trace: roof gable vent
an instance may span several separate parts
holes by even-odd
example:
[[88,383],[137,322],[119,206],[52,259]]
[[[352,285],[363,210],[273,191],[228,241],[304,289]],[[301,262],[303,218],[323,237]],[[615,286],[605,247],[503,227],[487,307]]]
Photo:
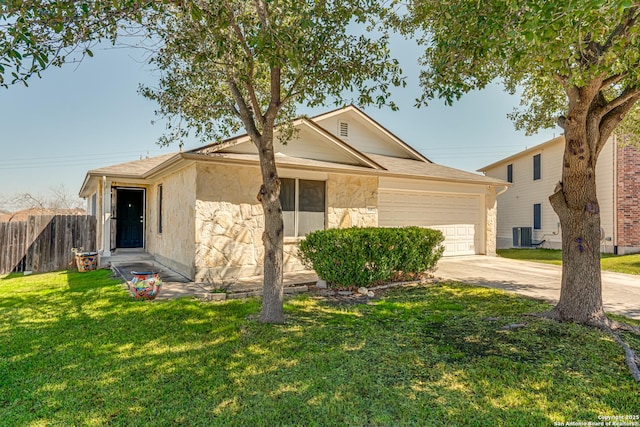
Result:
[[342,138],[348,138],[349,136],[349,126],[348,122],[347,122],[342,121],[338,122],[338,136]]

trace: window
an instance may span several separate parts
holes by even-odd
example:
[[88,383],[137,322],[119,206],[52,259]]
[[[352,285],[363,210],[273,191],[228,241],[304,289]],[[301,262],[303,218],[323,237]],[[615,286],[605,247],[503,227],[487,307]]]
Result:
[[325,228],[325,181],[282,178],[280,198],[283,210],[284,232],[284,237],[295,237],[304,236],[313,231]]
[[536,231],[541,229],[541,204],[538,203],[533,205],[533,227]]
[[538,154],[533,156],[533,180],[540,180],[541,178],[541,154]]
[[91,215],[94,215],[92,216],[97,217],[97,193],[94,193],[91,198]]
[[507,180],[509,183],[513,183],[513,164],[508,164],[507,167]]
[[161,184],[159,185],[158,186],[157,194],[158,200],[158,213],[157,211],[158,219],[158,234],[162,234],[163,230],[163,185]]

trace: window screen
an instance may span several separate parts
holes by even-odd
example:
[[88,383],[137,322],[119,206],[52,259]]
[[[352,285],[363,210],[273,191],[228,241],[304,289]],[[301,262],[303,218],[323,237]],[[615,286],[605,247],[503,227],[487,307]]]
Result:
[[291,179],[281,178],[280,202],[281,202],[283,212],[284,234],[285,237],[295,237],[295,179]]
[[282,207],[283,211],[295,211],[295,179],[281,178],[280,200]]
[[325,228],[325,202],[326,198],[324,181],[287,179],[282,177],[281,182],[281,188],[280,199],[283,211],[284,231],[284,235],[288,237],[306,236],[309,232]]
[[513,164],[509,164],[508,166],[507,164],[507,181],[511,183],[513,183]]

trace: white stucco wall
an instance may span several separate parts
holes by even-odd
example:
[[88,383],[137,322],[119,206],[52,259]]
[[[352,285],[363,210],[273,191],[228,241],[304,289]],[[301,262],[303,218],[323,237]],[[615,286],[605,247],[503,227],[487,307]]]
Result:
[[[148,186],[147,192],[146,221],[146,249],[160,262],[189,278],[194,278],[194,258],[195,246],[194,242],[195,228],[195,194],[196,166],[193,164],[187,167],[169,174],[158,179]],[[158,187],[161,183],[163,187],[163,227],[161,234],[158,229]]]

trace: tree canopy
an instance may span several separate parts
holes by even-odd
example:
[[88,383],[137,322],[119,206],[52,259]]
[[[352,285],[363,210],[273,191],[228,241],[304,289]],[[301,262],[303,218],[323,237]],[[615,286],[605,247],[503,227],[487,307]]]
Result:
[[[417,0],[411,2],[409,17],[404,23],[404,29],[423,29],[421,40],[426,47],[421,62],[424,68],[420,78],[424,92],[418,101],[423,104],[438,96],[450,103],[471,90],[485,87],[489,82],[499,79],[511,93],[520,88],[523,92],[522,99],[523,109],[514,113],[512,117],[517,127],[532,133],[540,128],[553,126],[558,118],[566,115],[568,107],[567,93],[588,85],[597,86],[599,94],[607,104],[602,113],[611,117],[626,113],[640,95],[640,44],[638,18],[638,5],[628,0],[602,0],[555,2],[532,0],[491,1]],[[606,130],[617,124],[615,118],[609,126],[603,118]]]
[[81,61],[85,57],[94,56],[91,47],[101,39],[109,39],[115,42],[120,26],[125,22],[142,22],[146,13],[152,8],[160,6],[162,2],[125,0],[115,1],[97,1],[91,2],[32,0],[9,0],[0,2],[0,86],[7,87],[12,84],[20,82],[27,85],[29,78],[35,75],[39,76],[42,71],[51,66],[60,66],[65,63]]
[[[316,2],[293,0],[270,2],[225,0],[214,2],[195,2],[179,8],[169,8],[154,16],[151,32],[160,38],[162,47],[151,60],[163,74],[157,88],[143,87],[142,94],[159,102],[161,115],[174,119],[165,142],[172,138],[179,139],[192,129],[205,141],[245,128],[248,133],[263,131],[262,117],[266,115],[272,95],[273,78],[278,78],[279,101],[277,122],[281,124],[290,121],[299,103],[313,106],[354,101],[360,105],[393,105],[389,98],[389,86],[402,84],[399,65],[390,55],[385,34],[358,34],[355,30],[370,26],[387,12],[375,2],[342,1],[338,2]],[[255,118],[255,124],[241,120],[244,113]],[[278,77],[271,73],[278,69]]]

